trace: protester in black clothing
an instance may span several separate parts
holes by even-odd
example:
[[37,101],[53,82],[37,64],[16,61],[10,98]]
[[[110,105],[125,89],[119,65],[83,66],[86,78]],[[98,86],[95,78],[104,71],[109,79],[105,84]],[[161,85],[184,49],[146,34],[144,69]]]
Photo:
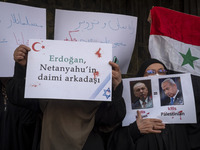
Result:
[[192,81],[194,94],[196,107],[197,120],[197,124],[190,124],[187,126],[188,136],[190,142],[191,150],[200,150],[200,144],[199,140],[200,136],[200,93],[199,95],[200,87],[200,77],[198,76],[192,75]]
[[[113,68],[112,75],[113,91],[113,95],[112,102],[93,102],[89,101],[55,100],[50,100],[44,101],[40,100],[34,101],[35,100],[24,99],[25,75],[26,68],[27,54],[30,49],[24,45],[20,45],[15,51],[14,54],[14,58],[16,62],[15,67],[15,73],[13,79],[9,83],[9,93],[11,101],[18,106],[25,107],[29,109],[41,110],[43,111],[42,134],[40,145],[40,149],[57,150],[63,149],[65,146],[65,149],[75,149],[79,150],[83,148],[85,150],[104,150],[107,134],[115,128],[123,119],[125,115],[125,106],[124,101],[122,97],[122,91],[121,75],[120,70],[118,65],[112,62],[108,62]],[[83,130],[88,128],[92,130]],[[56,128],[49,128],[53,126]],[[78,133],[74,133],[75,130]],[[52,136],[48,136],[49,133]],[[70,141],[66,139],[72,139]],[[62,111],[64,113],[59,113]],[[67,118],[72,118],[71,120]],[[71,128],[67,127],[71,126]],[[87,135],[88,137],[84,136]]]
[[[110,139],[108,146],[108,150],[141,150],[190,150],[190,145],[186,125],[177,124],[177,125],[172,124],[168,125],[165,125],[165,129],[162,129],[160,133],[156,133],[144,132],[141,128],[139,124],[139,120],[142,120],[141,116],[138,112],[138,116],[136,122],[133,123],[128,126],[124,127],[120,127],[114,131],[113,132],[112,136]],[[139,73],[138,71],[137,77],[147,76],[154,75],[165,75],[167,72],[167,70],[163,63],[155,59],[151,59],[147,61],[140,67]],[[150,124],[149,129],[149,130],[153,130],[156,128],[155,126]],[[143,121],[145,120],[147,119],[143,119]]]
[[0,81],[0,132],[0,149],[3,150],[31,150],[32,148],[33,143],[34,139],[34,134],[36,127],[36,123],[35,121],[36,117],[35,113],[31,110],[21,107],[14,105],[9,101],[9,97],[7,94],[8,89],[7,86],[10,78],[1,78]]

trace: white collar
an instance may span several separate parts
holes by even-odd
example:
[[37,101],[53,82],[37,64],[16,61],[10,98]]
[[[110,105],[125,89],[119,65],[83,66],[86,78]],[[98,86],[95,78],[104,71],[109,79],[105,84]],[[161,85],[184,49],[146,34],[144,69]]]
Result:
[[[140,104],[142,107],[143,109],[143,102],[140,98],[139,100]],[[146,105],[148,102],[148,95],[147,98],[145,99]]]
[[177,91],[174,97],[173,96],[173,101],[177,95],[179,91],[177,88]]

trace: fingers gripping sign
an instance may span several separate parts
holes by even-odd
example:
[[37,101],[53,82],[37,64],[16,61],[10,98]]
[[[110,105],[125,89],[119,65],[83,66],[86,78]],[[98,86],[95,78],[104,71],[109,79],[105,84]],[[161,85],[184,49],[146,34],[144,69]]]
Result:
[[27,62],[27,55],[28,53],[31,49],[28,47],[24,45],[21,45],[15,49],[13,56],[14,56],[14,60],[18,63],[23,66],[25,66]]
[[112,67],[112,84],[115,91],[116,88],[121,82],[122,81],[120,68],[119,65],[111,61],[109,63]]
[[142,118],[141,113],[140,111],[137,111],[137,117],[136,121],[138,128],[140,132],[140,133],[144,134],[151,133],[161,133],[161,130],[165,128],[165,124],[163,124],[161,120],[157,119],[150,119],[152,118],[144,119]]

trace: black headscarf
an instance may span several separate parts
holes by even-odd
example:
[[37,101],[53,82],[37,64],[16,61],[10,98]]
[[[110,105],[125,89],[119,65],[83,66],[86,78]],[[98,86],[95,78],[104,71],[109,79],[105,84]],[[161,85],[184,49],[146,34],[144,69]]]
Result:
[[139,70],[136,76],[139,77],[143,77],[146,69],[152,64],[157,63],[159,63],[163,65],[167,72],[168,74],[168,69],[166,67],[163,63],[156,59],[150,59],[146,61],[141,65]]

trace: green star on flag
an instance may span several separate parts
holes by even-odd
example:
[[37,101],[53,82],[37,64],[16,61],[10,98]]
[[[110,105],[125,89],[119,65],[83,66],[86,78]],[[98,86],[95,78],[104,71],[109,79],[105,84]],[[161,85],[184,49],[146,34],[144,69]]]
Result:
[[150,32],[149,43],[149,50],[151,57],[157,59],[163,63],[168,68],[166,69],[172,70],[177,72],[190,73],[197,76],[200,76],[200,35],[199,37],[200,30],[199,26],[200,22],[200,17],[179,12],[169,9],[162,7],[156,7],[156,6],[151,9],[151,19],[152,19]]
[[191,51],[190,48],[189,48],[186,54],[183,54],[179,52],[183,58],[184,59],[182,65],[183,66],[187,64],[189,64],[194,70],[194,64],[193,63],[194,61],[200,59],[191,55]]

